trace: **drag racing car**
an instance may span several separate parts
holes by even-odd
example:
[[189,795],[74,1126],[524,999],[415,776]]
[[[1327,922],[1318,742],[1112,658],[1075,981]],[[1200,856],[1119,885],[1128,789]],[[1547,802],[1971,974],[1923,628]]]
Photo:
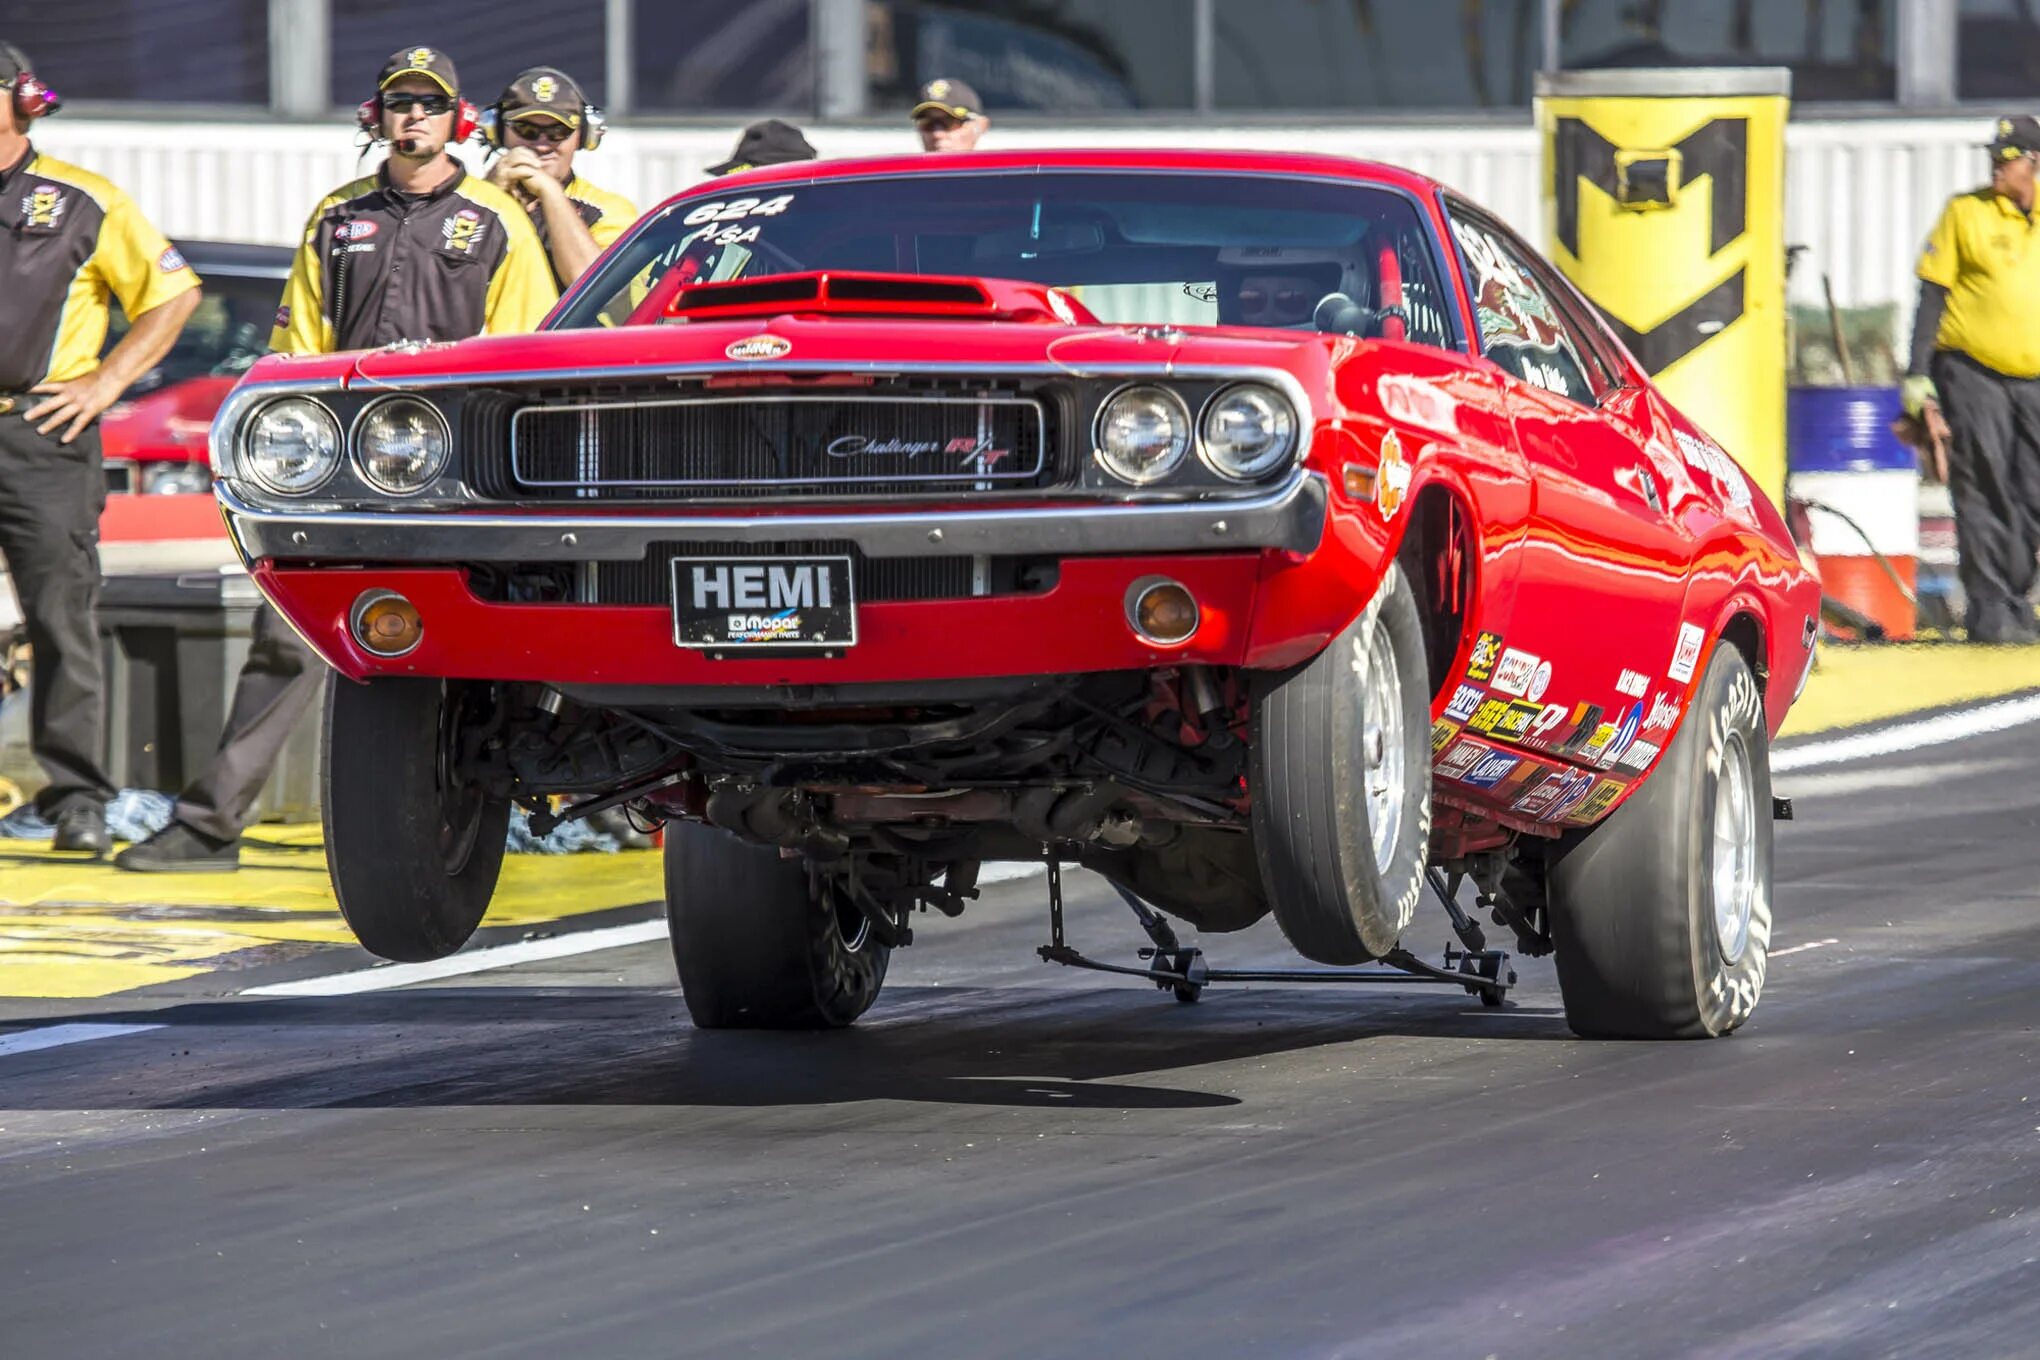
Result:
[[[1774,507],[1725,452],[1664,399],[1576,290],[1488,212],[1415,173],[1312,154],[1073,150],[807,163],[734,175],[669,199],[582,276],[537,334],[257,363],[213,426],[217,490],[237,545],[261,588],[343,676],[328,701],[324,812],[330,866],[344,915],[366,948],[396,960],[455,951],[485,914],[513,803],[547,826],[611,806],[663,824],[670,929],[686,1006],[699,1026],[840,1027],[868,1009],[919,913],[968,910],[983,863],[1036,860],[1048,868],[1053,960],[1139,974],[1183,999],[1235,977],[1428,976],[1498,1002],[1515,975],[1460,892],[1527,953],[1554,953],[1568,1021],[1583,1036],[1718,1036],[1747,1020],[1762,990],[1772,917],[1770,741],[1809,671],[1818,595]],[[1059,873],[1073,863],[1109,879],[1150,936],[1142,967],[1092,962],[1064,938]],[[1332,972],[1228,972],[1176,938],[1172,918],[1212,937],[1272,916],[1298,952]],[[1461,943],[1431,964],[1401,944],[1428,888]]]

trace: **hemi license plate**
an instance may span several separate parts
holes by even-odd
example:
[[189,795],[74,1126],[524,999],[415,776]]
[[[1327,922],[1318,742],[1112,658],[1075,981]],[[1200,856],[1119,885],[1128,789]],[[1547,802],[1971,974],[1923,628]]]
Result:
[[727,650],[758,648],[831,648],[855,645],[856,635],[851,559],[846,556],[672,559],[676,643],[682,647]]

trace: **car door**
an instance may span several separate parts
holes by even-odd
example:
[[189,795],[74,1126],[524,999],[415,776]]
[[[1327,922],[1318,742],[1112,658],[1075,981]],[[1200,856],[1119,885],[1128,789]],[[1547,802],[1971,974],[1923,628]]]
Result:
[[1487,683],[1498,696],[1541,705],[1520,741],[1586,765],[1610,766],[1625,758],[1649,716],[1649,706],[1679,668],[1675,655],[1692,543],[1667,511],[1670,489],[1657,462],[1657,415],[1646,391],[1623,385],[1621,370],[1600,347],[1569,289],[1513,235],[1477,210],[1449,203],[1453,231],[1464,261],[1484,355],[1500,369],[1505,400],[1532,483],[1530,526],[1518,570],[1518,599]]

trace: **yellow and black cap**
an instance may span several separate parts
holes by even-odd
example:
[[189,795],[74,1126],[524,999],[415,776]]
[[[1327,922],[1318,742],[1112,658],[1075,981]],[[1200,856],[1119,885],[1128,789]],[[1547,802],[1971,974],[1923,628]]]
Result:
[[730,159],[706,168],[705,173],[711,176],[720,176],[749,169],[816,158],[817,153],[798,129],[780,119],[768,119],[751,124],[744,129]]
[[405,75],[420,75],[435,81],[448,97],[458,97],[460,93],[459,79],[451,58],[437,48],[416,46],[399,50],[391,55],[382,68],[377,83],[378,92]]
[[962,122],[983,115],[983,102],[973,87],[960,80],[948,78],[936,78],[919,87],[916,103],[910,113],[910,119],[918,120],[928,113],[941,112]]
[[1999,117],[1994,124],[1994,138],[1986,147],[1992,152],[1994,161],[2011,161],[2024,154],[2040,153],[2040,119],[2025,115]]
[[538,118],[549,118],[570,128],[579,128],[587,101],[577,82],[560,70],[548,67],[535,67],[522,72],[505,88],[496,105],[504,122]]

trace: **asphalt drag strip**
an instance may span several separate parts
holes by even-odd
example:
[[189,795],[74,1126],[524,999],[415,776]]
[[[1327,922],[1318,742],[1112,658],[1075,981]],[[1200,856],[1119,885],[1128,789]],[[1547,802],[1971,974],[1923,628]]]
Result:
[[[1500,1012],[1450,989],[1239,986],[1183,1007],[1145,985],[1040,964],[1046,925],[1039,878],[1000,884],[960,920],[926,919],[865,1024],[841,1035],[713,1034],[689,1030],[662,940],[542,956],[348,996],[141,996],[62,1008],[1,1008],[0,1351],[12,1357],[121,1355],[655,1355],[1988,1356],[2025,1354],[2040,1325],[2035,1029],[2040,1013],[2033,846],[2040,841],[2040,728],[2029,724],[1777,776],[1797,820],[1778,826],[1778,936],[1764,1002],[1745,1033],[1711,1044],[1583,1044],[1565,1030],[1549,960],[1518,959],[1523,984]],[[1071,942],[1102,958],[1130,962],[1138,932],[1099,882],[1071,875]],[[1293,966],[1294,958],[1269,924],[1204,942],[1217,965]],[[29,1048],[26,1036],[88,1026],[160,1026]],[[1444,923],[1424,917],[1419,952],[1436,956]]]

